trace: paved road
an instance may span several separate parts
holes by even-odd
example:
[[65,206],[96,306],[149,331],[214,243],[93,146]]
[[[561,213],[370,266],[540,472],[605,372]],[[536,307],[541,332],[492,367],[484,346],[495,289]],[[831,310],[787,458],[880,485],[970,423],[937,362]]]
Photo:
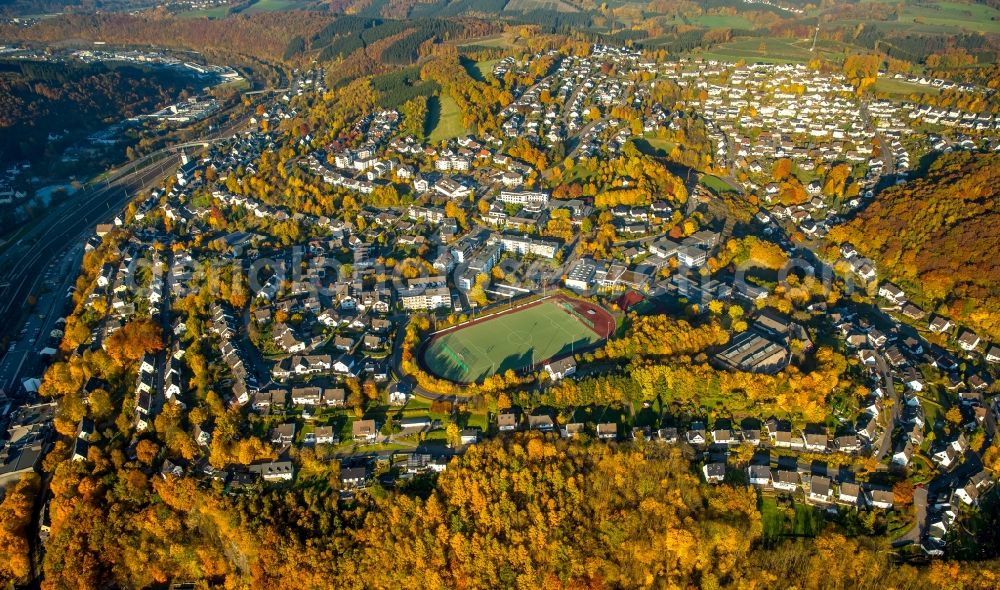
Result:
[[290,89],[287,87],[284,88],[266,89],[250,91],[243,93],[244,96],[249,96],[271,94],[278,93],[287,91]]
[[50,261],[83,236],[92,231],[96,224],[119,211],[122,206],[139,192],[159,181],[168,169],[177,165],[178,157],[172,154],[160,159],[151,159],[144,166],[131,169],[109,181],[105,186],[90,190],[58,209],[43,223],[38,225],[18,244],[8,249],[0,258],[0,268],[4,269],[0,279],[0,318],[4,319],[0,332],[0,338],[14,330],[18,324],[16,318],[26,303],[29,294],[36,292],[41,276],[39,269],[46,267]]
[[876,458],[880,463],[891,449],[892,441],[892,433],[900,413],[900,403],[893,382],[892,374],[883,356],[877,352],[875,354],[876,366],[883,381],[883,387],[886,391],[886,395],[891,397],[893,403],[890,416],[887,424],[885,424]]
[[430,391],[420,386],[413,377],[404,373],[401,366],[402,352],[402,346],[409,317],[403,314],[392,317],[396,324],[397,334],[393,346],[393,351],[390,357],[390,374],[393,382],[403,382],[410,386],[412,393],[420,397],[434,401],[445,401],[455,403],[467,402],[472,397],[454,394],[446,395]]
[[866,101],[861,101],[860,106],[859,113],[863,123],[874,132],[876,138],[879,140],[881,148],[881,156],[884,165],[883,172],[883,176],[891,176],[896,173],[894,152],[890,144],[885,137],[873,123],[868,109],[868,105]]
[[[460,454],[460,450],[444,446],[432,445],[425,443],[412,443],[405,441],[394,441],[389,444],[395,444],[404,445],[411,448],[405,449],[356,450],[352,451],[343,450],[334,453],[334,456],[341,459],[352,459],[357,461],[364,460],[370,460],[389,459],[397,453],[404,453],[431,454],[437,456],[446,456],[450,457]],[[357,445],[363,447],[368,447],[372,446],[371,444]],[[380,434],[380,440],[385,440]]]
[[251,365],[251,369],[256,376],[259,390],[264,391],[272,385],[271,372],[273,363],[267,360],[261,352],[252,342],[249,335],[251,319],[250,314],[250,302],[248,301],[241,312],[241,328],[238,338],[241,349],[246,355],[248,360]]
[[9,392],[16,390],[17,379],[22,375],[39,376],[41,367],[41,357],[37,354],[45,345],[50,333],[56,327],[56,322],[63,314],[67,290],[74,284],[83,254],[83,244],[77,244],[64,255],[56,259],[42,275],[43,285],[46,292],[40,296],[34,309],[21,330],[22,336],[13,341],[9,350],[0,361],[0,388]]
[[563,113],[561,119],[564,127],[568,126],[571,112],[570,106],[573,105],[579,94],[585,90],[585,85],[579,84],[569,96],[562,106]]
[[572,149],[566,156],[574,160],[578,154],[582,144],[581,139],[587,134],[596,126],[601,123],[605,123],[611,119],[607,117],[603,117],[591,122],[580,128],[571,138],[576,143]]
[[618,241],[614,242],[614,246],[626,248],[634,246],[645,246],[662,238],[668,237],[669,233],[661,233],[653,235],[647,236],[640,238]]

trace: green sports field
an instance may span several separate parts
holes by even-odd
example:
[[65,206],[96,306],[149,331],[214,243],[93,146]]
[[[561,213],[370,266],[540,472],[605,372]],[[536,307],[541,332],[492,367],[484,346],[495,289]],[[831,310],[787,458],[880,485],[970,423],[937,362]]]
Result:
[[560,357],[600,341],[600,337],[556,300],[546,300],[536,305],[490,317],[483,321],[436,336],[425,349],[424,358],[427,367],[438,376],[460,383],[472,383],[507,369],[519,370],[548,359]]

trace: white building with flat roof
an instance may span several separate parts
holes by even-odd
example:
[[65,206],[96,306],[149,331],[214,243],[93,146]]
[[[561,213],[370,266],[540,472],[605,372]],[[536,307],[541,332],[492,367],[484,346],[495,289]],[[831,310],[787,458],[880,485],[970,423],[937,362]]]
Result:
[[522,205],[532,204],[547,205],[549,201],[549,196],[547,193],[538,191],[502,191],[497,198],[498,201],[509,204]]
[[597,270],[597,263],[592,260],[583,258],[577,261],[566,276],[564,283],[566,287],[575,291],[580,292],[587,291],[593,287]]
[[545,258],[553,258],[560,248],[560,243],[552,240],[537,238],[532,238],[526,235],[522,236],[502,235],[501,241],[504,251],[515,253],[519,255],[533,255]]

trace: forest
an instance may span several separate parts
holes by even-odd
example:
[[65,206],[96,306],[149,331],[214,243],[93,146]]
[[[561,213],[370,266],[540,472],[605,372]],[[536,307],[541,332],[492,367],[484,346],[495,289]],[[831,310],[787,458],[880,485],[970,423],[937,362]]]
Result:
[[291,39],[297,35],[308,39],[332,20],[329,15],[309,12],[283,12],[235,16],[223,20],[187,19],[151,12],[138,14],[113,13],[99,14],[68,14],[41,21],[34,26],[26,28],[13,25],[0,25],[0,38],[42,42],[54,42],[70,39],[101,40],[115,44],[139,44],[173,48],[193,48],[207,54],[219,53],[234,54],[268,60],[281,60]]
[[123,119],[152,111],[193,91],[198,85],[194,79],[169,70],[131,65],[118,67],[65,63],[55,64],[24,61],[0,63],[0,152],[6,162],[24,159],[35,162],[45,158],[58,158],[57,143],[48,140],[49,133],[65,137],[70,140],[77,140],[100,128]]
[[[648,443],[626,446],[566,442],[531,433],[478,445],[451,463],[432,488],[419,479],[395,491],[376,486],[353,500],[338,500],[336,472],[314,471],[307,483],[293,488],[257,488],[227,495],[219,483],[207,488],[186,477],[162,476],[151,469],[160,451],[156,444],[139,445],[131,457],[117,443],[102,451],[93,446],[89,460],[53,464],[51,530],[45,559],[43,588],[150,587],[177,581],[248,588],[722,588],[760,588],[795,579],[797,588],[993,588],[997,582],[997,565],[941,562],[918,566],[895,563],[877,539],[846,533],[829,524],[815,536],[789,537],[765,544],[757,492],[742,485],[703,486],[679,448]],[[25,507],[16,492],[0,508],[0,517],[15,527]]]
[[917,303],[929,311],[938,311],[994,340],[1000,339],[1000,292],[996,287],[1000,279],[1000,262],[994,255],[1000,248],[1000,191],[1000,154],[956,153],[939,156],[929,167],[925,176],[883,191],[873,203],[856,218],[830,232],[829,239],[835,243],[850,242],[863,254],[879,262],[882,278],[896,281]]
[[[0,26],[0,38],[30,38],[41,41],[72,38],[101,39],[116,43],[151,42],[162,45],[229,51],[268,60],[289,60],[305,54],[345,57],[354,51],[407,29],[407,34],[386,51],[386,63],[412,63],[426,41],[456,39],[456,31],[467,37],[496,35],[502,27],[532,26],[539,34],[570,35],[601,43],[630,44],[649,50],[665,50],[675,53],[704,49],[732,40],[769,36],[796,39],[807,37],[813,32],[816,14],[794,14],[769,3],[716,0],[706,2],[668,1],[603,3],[590,0],[531,1],[477,0],[338,0],[312,3],[296,2],[259,7],[251,1],[230,4],[224,18],[190,18],[197,13],[183,14],[184,7],[162,8],[127,15],[122,8],[149,8],[143,3],[132,6],[125,2],[87,2],[40,0],[12,0],[0,6],[0,13],[38,14],[55,12],[64,6],[64,14],[43,20],[29,28]],[[956,23],[939,30],[923,26],[909,14],[906,4],[837,1],[822,3],[820,39],[884,53],[889,58],[934,66],[935,56],[959,49],[980,65],[994,60],[1000,48],[997,37]],[[97,7],[106,14],[85,15]],[[947,9],[961,12],[961,3]],[[811,8],[818,3],[802,3]]]

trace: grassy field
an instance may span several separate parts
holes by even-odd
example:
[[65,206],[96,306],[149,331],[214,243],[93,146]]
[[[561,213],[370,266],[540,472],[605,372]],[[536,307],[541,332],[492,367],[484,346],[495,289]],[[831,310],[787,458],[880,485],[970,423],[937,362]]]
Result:
[[930,86],[916,84],[902,80],[890,78],[880,78],[876,81],[875,90],[882,93],[904,95],[908,96],[912,94],[924,94],[935,95],[940,94],[940,89]]
[[806,62],[815,57],[820,57],[837,62],[843,59],[843,44],[831,41],[818,41],[815,52],[811,52],[812,39],[791,39],[772,37],[739,39],[719,45],[699,54],[702,58],[730,61],[744,59],[749,62],[782,63],[799,63]]
[[[897,19],[864,24],[875,27],[881,31],[899,31],[917,34],[952,34],[963,32],[1000,33],[1000,10],[983,4],[952,2],[943,2],[925,3],[918,5],[909,3],[901,4],[893,0],[876,0],[882,3],[901,7]],[[847,19],[837,23],[843,26],[855,26],[862,22],[856,19]]]
[[733,187],[720,178],[712,175],[705,175],[700,179],[700,183],[717,194],[725,192],[737,192]]
[[638,149],[645,154],[660,157],[667,157],[676,145],[675,143],[655,136],[655,132],[644,133],[642,138],[636,140],[635,144]]
[[817,509],[803,503],[796,501],[792,509],[779,507],[774,496],[764,495],[761,500],[761,512],[763,528],[763,535],[766,542],[773,542],[780,537],[788,535],[795,536],[815,536],[822,527],[822,516]]
[[309,3],[300,0],[259,0],[243,12],[245,14],[252,14],[266,12],[274,12],[290,10],[303,7]]
[[970,31],[985,33],[1000,33],[1000,21],[992,19],[1000,17],[1000,11],[992,7],[979,4],[965,4],[954,2],[936,2],[932,5],[905,5],[899,20],[906,22],[908,21],[918,24],[934,25],[958,28]]
[[183,18],[206,18],[221,19],[225,18],[228,13],[229,7],[228,5],[222,5],[209,8],[182,12],[177,15]]
[[429,369],[437,375],[456,382],[470,383],[509,369],[520,370],[547,359],[559,357],[597,342],[601,339],[576,317],[568,312],[557,302],[545,301],[536,305],[500,315],[436,337],[425,350],[424,359]]
[[517,40],[504,36],[496,36],[494,37],[476,38],[462,41],[455,44],[459,47],[466,47],[470,46],[500,48],[507,49],[516,47],[518,45]]
[[822,525],[822,514],[817,509],[802,503],[795,503],[795,515],[793,533],[796,536],[815,536],[819,531]]
[[470,413],[467,418],[465,425],[466,428],[478,428],[483,431],[486,431],[489,427],[489,423],[487,415],[484,413]]
[[760,508],[763,527],[763,536],[766,542],[774,542],[784,533],[784,518],[779,509],[774,496],[764,496],[761,500],[761,504]]
[[704,14],[691,17],[676,17],[666,22],[673,25],[693,25],[711,28],[719,28],[744,29],[751,30],[755,28],[753,24],[749,20],[742,16],[738,15],[714,15]]
[[478,61],[472,66],[478,74],[478,78],[474,77],[478,80],[484,80],[487,74],[492,74],[493,69],[500,60],[498,59],[494,59],[492,60]]
[[550,10],[558,12],[574,13],[579,12],[579,8],[564,0],[510,0],[504,8],[504,12],[525,12],[535,10]]
[[460,60],[461,64],[472,78],[480,82],[485,81],[487,75],[492,74],[493,67],[501,60],[497,59],[479,61],[475,61],[465,56],[461,56]]
[[704,57],[731,60],[745,59],[749,61],[756,61],[780,63],[807,61],[810,57],[809,46],[808,42],[776,38],[753,38],[733,41],[719,45],[704,53]]
[[449,94],[443,94],[428,101],[428,118],[427,123],[430,128],[427,133],[429,141],[433,143],[466,135],[468,131],[462,122],[462,114],[455,100]]

